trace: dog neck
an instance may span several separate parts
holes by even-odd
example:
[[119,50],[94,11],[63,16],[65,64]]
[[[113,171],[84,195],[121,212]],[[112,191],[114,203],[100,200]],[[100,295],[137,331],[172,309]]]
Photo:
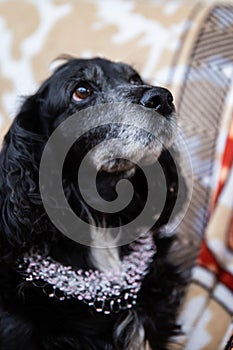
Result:
[[[98,270],[75,270],[70,266],[66,266],[54,260],[49,256],[45,257],[35,251],[30,252],[24,256],[23,264],[18,265],[22,272],[23,276],[25,276],[27,281],[31,281],[35,286],[41,286],[41,281],[43,285],[51,285],[53,292],[49,294],[49,297],[58,297],[58,293],[63,295],[58,298],[61,302],[66,299],[75,298],[80,301],[84,302],[90,306],[94,307],[97,312],[103,312],[107,314],[131,308],[136,302],[137,296],[144,278],[149,271],[150,265],[156,252],[156,248],[154,243],[153,234],[150,232],[142,235],[135,241],[130,244],[130,248],[131,252],[120,260],[115,251],[112,251],[113,259],[113,266],[108,267],[101,261],[102,271]],[[116,269],[115,260],[119,263]],[[96,256],[95,250],[92,254]],[[97,254],[97,260],[100,260]]]
[[[121,271],[121,263],[119,251],[119,246],[113,246],[110,231],[106,228],[104,231],[104,238],[100,230],[96,227],[91,226],[91,234],[93,245],[90,250],[90,258],[94,266],[99,270],[104,272],[105,271],[113,270],[118,273],[122,272]],[[105,242],[105,248],[100,248],[103,241]]]

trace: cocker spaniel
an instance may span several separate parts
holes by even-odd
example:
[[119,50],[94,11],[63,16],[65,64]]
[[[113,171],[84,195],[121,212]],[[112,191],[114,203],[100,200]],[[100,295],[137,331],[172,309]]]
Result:
[[[70,57],[45,81],[36,93],[26,99],[4,139],[0,157],[0,208],[1,212],[0,233],[0,350],[117,350],[169,349],[169,339],[181,331],[175,320],[186,282],[177,263],[169,258],[170,246],[176,237],[163,234],[163,228],[173,216],[179,192],[185,197],[185,185],[171,151],[176,132],[176,116],[171,93],[165,88],[152,86],[142,80],[138,73],[129,65],[100,58],[88,59],[78,59]],[[126,197],[131,193],[130,201],[124,206],[117,199]],[[54,185],[58,179],[61,183],[60,187]],[[143,213],[150,196],[151,202]],[[83,176],[79,177],[81,167]]]

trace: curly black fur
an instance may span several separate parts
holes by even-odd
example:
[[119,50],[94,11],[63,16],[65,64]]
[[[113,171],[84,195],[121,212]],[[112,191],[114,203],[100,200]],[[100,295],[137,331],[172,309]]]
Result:
[[[136,304],[132,309],[109,315],[100,314],[82,302],[73,299],[61,301],[49,298],[43,289],[25,281],[17,267],[17,263],[30,248],[36,246],[62,263],[85,269],[94,268],[93,264],[89,258],[89,248],[68,239],[52,224],[44,209],[39,190],[39,168],[41,156],[47,140],[55,128],[71,114],[96,103],[107,103],[110,95],[117,101],[125,100],[134,103],[142,104],[149,109],[154,107],[145,104],[145,95],[151,92],[165,93],[165,89],[160,90],[142,82],[137,73],[130,66],[101,59],[85,60],[69,59],[67,63],[58,69],[41,87],[36,94],[26,99],[4,140],[0,156],[0,208],[1,212],[0,237],[0,350],[7,350],[116,350],[140,350],[136,345],[130,345],[139,328],[144,327],[145,339],[149,342],[151,349],[161,350],[168,349],[168,339],[179,332],[179,328],[176,324],[176,317],[185,283],[175,263],[171,264],[167,258],[172,238],[161,238],[159,228],[168,222],[176,201],[178,189],[185,190],[185,184],[178,181],[178,171],[168,150],[164,150],[158,160],[163,168],[168,188],[172,187],[172,191],[168,191],[165,206],[153,229],[158,252],[149,273],[144,280]],[[83,155],[81,151],[88,147],[88,134],[81,141],[82,146],[74,145],[66,158],[63,176],[65,192],[74,211],[86,221],[91,213],[98,223],[102,221],[100,214],[88,208],[88,213],[84,210],[75,181],[77,171],[72,162],[74,156],[81,162]],[[118,221],[127,222],[138,214],[146,201],[146,187],[142,172],[138,168],[130,179],[134,186],[135,194],[133,205],[119,215],[106,215],[104,219],[107,225],[112,226],[117,225]],[[108,201],[115,197],[115,186],[119,178],[127,178],[126,173],[117,171],[113,173],[101,172],[97,181],[101,195]],[[94,91],[89,97],[77,102],[72,99],[72,94],[85,74],[85,79]],[[163,105],[159,113],[165,115],[173,111],[174,107]],[[155,178],[154,184],[160,192],[160,178]],[[127,246],[121,248],[121,256],[127,253]],[[156,202],[151,214],[156,213]],[[118,327],[125,322],[126,327]]]

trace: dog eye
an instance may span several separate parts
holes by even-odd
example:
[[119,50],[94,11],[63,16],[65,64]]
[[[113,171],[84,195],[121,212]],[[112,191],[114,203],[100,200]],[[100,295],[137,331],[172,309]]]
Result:
[[82,84],[78,85],[73,93],[73,99],[76,101],[80,101],[85,99],[91,95],[92,91],[92,90],[89,84],[87,83],[80,83]]
[[142,80],[138,74],[135,74],[131,76],[129,80],[129,83],[133,85],[143,85],[143,81]]

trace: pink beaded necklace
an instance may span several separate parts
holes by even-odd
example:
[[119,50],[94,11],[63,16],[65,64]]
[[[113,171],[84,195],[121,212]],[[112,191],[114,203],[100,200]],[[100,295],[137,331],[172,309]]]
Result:
[[[149,271],[149,267],[156,252],[156,248],[153,238],[152,233],[150,232],[141,236],[135,241],[130,244],[131,253],[124,257],[121,262],[120,272],[113,269],[104,272],[97,270],[74,270],[71,266],[67,266],[55,261],[50,257],[44,258],[39,254],[31,252],[24,256],[24,263],[27,267],[23,274],[27,281],[32,281],[36,286],[38,281],[43,281],[52,286],[53,292],[48,295],[55,298],[56,294],[55,291],[58,290],[63,293],[59,300],[63,300],[71,298],[75,298],[86,303],[90,306],[94,307],[97,312],[103,312],[107,314],[130,308],[136,303],[137,295],[140,289],[144,277]],[[22,267],[22,263],[19,267]]]

